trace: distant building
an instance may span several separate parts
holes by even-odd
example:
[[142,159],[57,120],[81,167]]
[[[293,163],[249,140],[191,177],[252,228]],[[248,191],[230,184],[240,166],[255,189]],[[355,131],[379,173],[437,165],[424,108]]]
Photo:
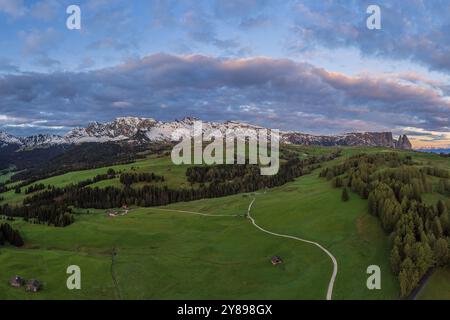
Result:
[[39,280],[31,279],[33,280],[29,280],[26,284],[26,290],[32,292],[37,292],[42,289],[42,285]]
[[19,288],[23,286],[25,282],[25,281],[22,277],[15,275],[17,276],[12,277],[9,282],[10,286],[17,288]]
[[277,265],[283,263],[283,260],[278,256],[274,256],[271,258],[271,262],[273,265]]

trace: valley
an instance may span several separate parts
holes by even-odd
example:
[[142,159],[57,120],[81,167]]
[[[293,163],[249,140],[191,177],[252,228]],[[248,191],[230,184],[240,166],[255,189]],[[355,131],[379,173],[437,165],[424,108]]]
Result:
[[[141,207],[130,204],[133,208],[128,215],[113,218],[108,217],[105,209],[71,208],[75,222],[63,228],[26,222],[19,218],[8,222],[22,234],[25,245],[19,249],[8,245],[0,248],[0,273],[5,279],[0,282],[0,299],[325,299],[333,270],[333,264],[329,257],[317,246],[264,233],[253,225],[246,215],[252,200],[251,216],[263,228],[275,233],[306,239],[319,243],[335,257],[339,267],[334,283],[332,299],[399,299],[399,287],[397,278],[390,270],[390,240],[376,217],[368,213],[368,202],[352,191],[348,202],[341,201],[341,190],[333,187],[329,180],[319,177],[320,170],[343,162],[346,158],[363,153],[374,154],[393,152],[391,148],[349,147],[341,149],[341,157],[325,162],[318,168],[280,186],[222,197],[175,203],[158,207]],[[133,162],[87,170],[69,172],[33,182],[61,188],[106,173],[111,169],[119,173],[151,172],[165,177],[164,182],[150,182],[171,187],[197,188],[201,184],[189,182],[186,175],[187,166],[174,166],[169,157],[162,152],[158,154],[150,154]],[[16,274],[27,278],[36,277],[44,283],[44,290],[34,295],[7,286],[6,279]],[[447,268],[440,268],[433,275],[419,298],[435,299],[447,295],[442,280]],[[420,163],[450,169],[447,159],[436,155],[406,151],[395,151],[402,156],[409,156]],[[82,290],[68,290],[65,285],[67,265],[79,265],[82,271]],[[286,146],[290,153],[302,158],[329,154],[332,150],[326,147]],[[368,265],[379,265],[382,271],[382,290],[368,290],[366,286]],[[18,205],[29,195],[17,194],[13,190],[0,194],[3,200],[0,204]],[[91,188],[123,187],[117,177],[87,186]],[[423,198],[433,204],[438,199],[449,199],[434,192]],[[274,267],[269,259],[275,255],[282,257],[283,263]],[[146,183],[138,182],[133,188],[141,188]]]

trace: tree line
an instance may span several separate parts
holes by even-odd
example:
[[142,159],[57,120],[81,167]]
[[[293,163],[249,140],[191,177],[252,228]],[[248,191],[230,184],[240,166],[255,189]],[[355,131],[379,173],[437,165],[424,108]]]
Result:
[[[230,181],[224,180],[194,188],[183,188],[173,189],[166,186],[146,185],[140,188],[132,188],[126,185],[123,189],[110,186],[103,188],[84,186],[84,183],[73,184],[62,188],[52,187],[33,195],[26,197],[23,201],[23,206],[17,207],[5,205],[0,208],[0,213],[8,216],[21,217],[33,223],[46,223],[50,225],[63,226],[73,223],[74,219],[70,207],[104,209],[120,207],[125,204],[145,207],[165,205],[176,202],[198,200],[198,199],[219,197],[241,193],[250,192],[265,188],[270,188],[282,185],[302,175],[307,174],[320,167],[321,162],[331,160],[339,156],[340,152],[335,152],[328,155],[314,156],[303,159],[293,158],[281,164],[279,171],[275,176],[262,176],[259,171],[247,166],[244,174]],[[231,173],[224,173],[223,177],[229,177]],[[161,179],[154,175],[152,179]],[[234,166],[228,166],[229,170]]]
[[434,206],[424,203],[422,197],[423,193],[432,192],[432,186],[427,176],[431,175],[445,178],[446,174],[442,169],[429,167],[423,168],[416,168],[410,157],[402,157],[396,153],[384,153],[371,155],[364,154],[355,156],[336,166],[322,170],[320,176],[329,179],[334,187],[347,187],[368,201],[369,213],[375,215],[380,219],[383,229],[389,234],[392,241],[390,260],[392,271],[398,276],[401,296],[406,297],[415,289],[421,279],[431,267],[436,266],[450,265],[450,223],[448,205],[440,200]]
[[164,176],[159,176],[152,172],[150,173],[131,173],[125,172],[127,173],[122,173],[120,176],[120,182],[126,186],[130,187],[133,183],[144,182],[164,182],[165,180]]
[[9,217],[21,217],[26,221],[35,224],[41,224],[52,225],[56,227],[64,227],[72,224],[75,220],[71,209],[67,205],[56,202],[48,203],[43,204],[37,203],[33,203],[22,206],[11,206],[7,204],[0,206],[0,214]]
[[25,190],[25,194],[29,194],[37,191],[43,190],[47,187],[44,184],[40,183],[38,184],[32,185]]
[[[289,161],[285,165],[281,165],[278,174],[273,176],[261,176],[258,170],[252,174],[247,174],[237,179],[203,185],[197,188],[184,188],[174,189],[166,186],[146,185],[140,188],[133,188],[129,187],[119,188],[109,186],[105,188],[76,188],[70,187],[63,190],[54,189],[54,198],[63,193],[63,201],[68,205],[81,208],[92,208],[103,209],[119,207],[125,204],[145,207],[166,205],[177,202],[184,202],[208,198],[221,197],[241,193],[251,192],[265,188],[271,188],[282,185],[302,175],[309,173],[318,167],[317,158],[313,162],[310,158],[308,161],[294,160]],[[41,194],[35,196],[38,198]]]
[[14,246],[19,247],[23,246],[24,242],[18,230],[13,229],[8,223],[3,223],[1,224],[0,225],[0,246],[9,243]]

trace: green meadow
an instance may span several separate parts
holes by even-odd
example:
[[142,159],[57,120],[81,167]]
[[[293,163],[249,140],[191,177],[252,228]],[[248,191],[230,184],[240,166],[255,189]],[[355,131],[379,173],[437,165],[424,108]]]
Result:
[[421,293],[419,294],[418,299],[423,300],[450,300],[450,268],[440,268],[435,271],[431,277]]
[[[338,263],[338,271],[332,299],[398,299],[398,282],[389,269],[389,238],[382,230],[378,219],[368,214],[366,201],[350,192],[350,202],[341,202],[341,189],[333,189],[329,181],[319,178],[317,170],[280,187],[246,194],[169,205],[161,209],[206,213],[212,216],[204,216],[183,212],[158,210],[159,208],[132,208],[129,215],[111,218],[107,216],[105,210],[76,210],[75,223],[65,228],[58,228],[32,224],[17,219],[12,223],[23,235],[26,245],[22,248],[4,247],[0,248],[0,299],[325,299],[333,267],[330,257],[314,245],[267,234],[254,227],[244,215],[251,201],[255,199],[251,214],[259,225],[272,232],[299,237],[320,243],[334,255]],[[153,172],[165,176],[167,186],[190,186],[185,177],[186,166],[174,166],[168,157],[149,157],[131,164],[74,172],[39,181],[47,185],[62,186],[91,178],[112,168],[117,171]],[[435,273],[421,294],[422,299],[449,298],[450,279],[448,270],[442,269]],[[44,282],[44,289],[35,295],[9,286],[6,280],[17,274],[27,279],[36,278]],[[66,267],[77,264],[81,269],[81,290],[68,290],[66,286]],[[379,265],[382,272],[382,290],[367,290],[367,271],[369,265]],[[410,152],[416,161],[430,161],[444,167],[450,167],[448,161],[437,156]],[[380,152],[386,149],[372,148],[344,148],[344,156],[364,152]],[[327,148],[294,147],[305,155],[326,153]],[[25,197],[12,191],[1,195],[8,203],[18,203]],[[98,182],[96,186],[121,185],[117,179]],[[283,263],[274,267],[269,259],[275,255],[282,257]],[[324,165],[331,165],[343,160],[342,156]]]

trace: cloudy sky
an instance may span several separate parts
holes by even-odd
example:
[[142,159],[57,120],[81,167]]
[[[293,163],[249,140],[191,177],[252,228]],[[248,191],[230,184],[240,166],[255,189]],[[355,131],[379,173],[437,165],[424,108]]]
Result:
[[[109,121],[115,117],[129,115],[171,120],[192,116],[207,120],[239,120],[281,129],[320,134],[331,134],[354,131],[391,131],[395,134],[407,133],[416,146],[450,147],[450,2],[446,0],[365,1],[361,0],[305,0],[301,1],[271,0],[176,0],[85,0],[0,0],[0,129],[20,136],[42,132],[61,134],[77,126],[84,126],[91,121]],[[81,30],[70,30],[66,28],[67,8],[71,3],[81,7]],[[369,30],[366,26],[367,8],[371,3],[381,7],[381,30]]]

